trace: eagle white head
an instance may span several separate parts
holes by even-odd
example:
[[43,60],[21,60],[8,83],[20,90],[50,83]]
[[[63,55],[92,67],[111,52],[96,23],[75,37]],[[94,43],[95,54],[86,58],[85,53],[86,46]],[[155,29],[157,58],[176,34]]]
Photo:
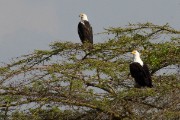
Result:
[[79,18],[80,16],[81,21],[85,20],[88,21],[87,15],[83,13],[80,13]]
[[134,58],[133,62],[137,62],[142,66],[143,66],[143,62],[140,57],[140,53],[136,50],[134,50],[131,52],[133,55],[133,60]]

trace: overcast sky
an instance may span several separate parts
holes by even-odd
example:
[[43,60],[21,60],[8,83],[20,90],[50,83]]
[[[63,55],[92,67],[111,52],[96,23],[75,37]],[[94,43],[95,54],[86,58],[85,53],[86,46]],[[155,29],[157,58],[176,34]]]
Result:
[[[86,13],[93,28],[94,33],[103,32],[103,28],[111,27],[123,26],[127,25],[129,22],[133,23],[146,22],[150,22],[161,25],[168,23],[173,27],[180,30],[180,0],[88,0],[25,0],[0,0],[0,62],[7,62],[13,57],[17,57],[21,55],[30,53],[36,49],[48,49],[49,44],[54,41],[70,41],[80,43],[80,41],[77,32],[77,25],[79,21],[78,13]],[[106,41],[102,37],[94,36],[95,43]]]

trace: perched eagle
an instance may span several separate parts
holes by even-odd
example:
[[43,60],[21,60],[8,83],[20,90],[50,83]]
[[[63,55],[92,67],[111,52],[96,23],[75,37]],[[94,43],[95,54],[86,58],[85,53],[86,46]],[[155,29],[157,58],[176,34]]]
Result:
[[134,60],[133,61],[130,65],[130,71],[131,75],[135,80],[137,88],[138,87],[145,87],[145,86],[149,87],[153,87],[150,73],[147,65],[143,63],[143,62],[140,57],[140,53],[136,50],[132,51],[132,52]]
[[90,43],[92,46],[93,42],[93,33],[92,28],[89,22],[86,14],[81,13],[79,16],[81,20],[78,25],[78,32],[80,39],[83,44],[86,43]]

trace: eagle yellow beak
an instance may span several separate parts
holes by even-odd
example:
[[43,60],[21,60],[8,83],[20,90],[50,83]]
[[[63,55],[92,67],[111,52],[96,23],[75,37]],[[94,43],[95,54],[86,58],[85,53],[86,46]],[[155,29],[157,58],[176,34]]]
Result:
[[130,53],[135,54],[136,52],[136,50],[134,50]]

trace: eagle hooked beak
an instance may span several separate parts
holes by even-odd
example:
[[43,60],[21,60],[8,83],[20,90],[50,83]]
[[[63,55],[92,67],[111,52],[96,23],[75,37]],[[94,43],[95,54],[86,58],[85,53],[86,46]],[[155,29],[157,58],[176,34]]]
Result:
[[83,15],[83,13],[81,13],[80,12],[79,17],[82,17]]
[[134,50],[130,53],[135,54],[137,52]]

